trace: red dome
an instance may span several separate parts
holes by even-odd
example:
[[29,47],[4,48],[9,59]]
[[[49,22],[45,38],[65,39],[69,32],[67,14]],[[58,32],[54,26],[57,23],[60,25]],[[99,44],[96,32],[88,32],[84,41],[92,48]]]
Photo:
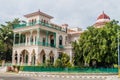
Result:
[[110,21],[110,17],[103,12],[97,19],[97,20],[102,19],[109,19]]

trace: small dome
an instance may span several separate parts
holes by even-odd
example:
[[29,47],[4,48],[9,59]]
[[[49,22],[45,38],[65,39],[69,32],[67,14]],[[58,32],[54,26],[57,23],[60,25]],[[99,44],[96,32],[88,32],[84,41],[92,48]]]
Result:
[[110,21],[110,17],[103,12],[97,19],[97,20],[102,19],[109,19]]
[[96,27],[100,27],[104,25],[108,22],[110,22],[110,17],[103,12],[103,13],[98,16],[97,20],[94,25]]

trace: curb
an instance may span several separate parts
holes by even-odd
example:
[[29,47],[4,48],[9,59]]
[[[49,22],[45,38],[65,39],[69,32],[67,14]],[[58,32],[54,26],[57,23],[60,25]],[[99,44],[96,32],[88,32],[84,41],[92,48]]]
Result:
[[28,76],[33,77],[46,77],[59,78],[65,78],[70,79],[68,78],[76,79],[80,79],[78,78],[83,79],[98,79],[111,80],[119,80],[117,76],[110,76],[112,75],[106,76],[102,76],[98,75],[100,76],[93,75],[95,76],[91,75],[92,76],[88,75],[87,76],[83,75],[61,75],[55,74],[57,75],[51,74],[40,74],[32,73],[28,74],[24,73],[20,73],[17,75],[24,76],[30,77]]
[[106,77],[96,76],[98,77],[91,76],[93,77],[89,76],[69,76],[57,75],[41,75],[29,74],[18,74],[21,76],[25,76],[30,77],[28,76],[35,77],[49,77],[56,78],[54,77],[59,78],[84,78],[89,79],[87,78],[94,79],[101,78],[102,79],[106,79],[108,77],[104,76]]

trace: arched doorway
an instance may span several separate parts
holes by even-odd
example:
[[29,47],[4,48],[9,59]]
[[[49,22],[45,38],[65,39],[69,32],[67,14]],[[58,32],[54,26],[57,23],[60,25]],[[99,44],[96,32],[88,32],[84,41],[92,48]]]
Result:
[[46,59],[46,56],[44,50],[42,50],[40,54],[40,63],[45,63]]
[[52,51],[51,51],[49,55],[50,63],[50,64],[54,64],[54,55]]
[[24,65],[28,64],[28,54],[29,54],[27,50],[23,50],[20,55],[20,63],[24,64]]

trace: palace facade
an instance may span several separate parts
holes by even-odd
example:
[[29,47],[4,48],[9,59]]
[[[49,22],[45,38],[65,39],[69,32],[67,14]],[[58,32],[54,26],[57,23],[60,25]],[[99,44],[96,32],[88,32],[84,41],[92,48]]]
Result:
[[14,30],[13,28],[14,36],[13,50],[12,57],[12,64],[15,65],[35,65],[44,64],[47,60],[51,60],[49,61],[54,64],[55,60],[59,57],[60,54],[64,52],[70,56],[70,60],[72,63],[72,57],[74,53],[72,49],[73,49],[71,45],[72,42],[78,40],[79,37],[82,32],[80,28],[69,28],[68,24],[58,25],[51,22],[51,19],[53,19],[53,17],[47,14],[40,11],[36,11],[38,12],[34,12],[23,16],[26,18],[26,21],[22,21],[20,24],[14,25]]
[[[51,19],[53,19],[53,17],[47,14],[40,11],[36,11],[38,12],[34,12],[23,16],[26,18],[26,21],[21,21],[20,24],[18,24],[14,25],[14,30],[13,28],[14,36],[13,50],[12,57],[12,64],[15,65],[35,65],[44,64],[47,60],[51,60],[49,61],[54,64],[56,59],[62,54],[60,53],[65,53],[69,55],[70,56],[70,60],[72,63],[72,59],[74,55],[74,52],[71,43],[75,41],[77,41],[80,36],[80,35],[83,31],[82,32],[81,28],[71,28],[66,24],[58,25],[51,22]],[[94,25],[92,25],[96,28],[100,28],[104,26],[107,22],[110,22],[110,17],[103,12],[103,13],[99,15]]]

